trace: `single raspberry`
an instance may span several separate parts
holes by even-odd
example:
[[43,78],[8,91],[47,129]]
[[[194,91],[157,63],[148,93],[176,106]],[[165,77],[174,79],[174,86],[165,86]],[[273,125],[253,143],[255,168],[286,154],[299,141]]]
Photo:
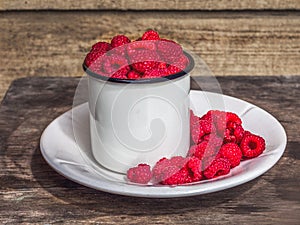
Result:
[[128,79],[134,79],[132,80],[139,79],[140,79],[141,76],[140,73],[137,72],[133,70],[129,71],[127,75]]
[[201,119],[199,121],[199,125],[200,129],[202,129],[203,130],[205,134],[209,134],[214,132],[214,127],[212,123],[210,121]]
[[265,149],[265,140],[261,137],[257,135],[251,134],[247,134],[249,135],[244,135],[243,139],[241,140],[240,147],[242,151],[244,157],[249,158],[253,158],[259,156]]
[[114,36],[111,41],[111,46],[114,48],[121,46],[125,44],[127,44],[131,42],[129,38],[127,36],[123,35],[116,35],[118,36]]
[[127,59],[126,58],[119,55],[112,55],[108,56],[105,56],[103,60],[103,71],[109,76],[110,76],[117,71],[122,68],[125,67],[128,69],[129,68]]
[[102,68],[102,58],[104,57],[102,57],[105,52],[99,51],[92,51],[88,53],[85,58],[85,65],[89,67],[93,64],[96,64],[92,67],[95,68]]
[[201,161],[196,157],[190,157],[186,165],[187,169],[188,169],[189,173],[188,177],[186,179],[186,183],[195,182],[202,180],[203,176],[202,175],[202,168]]
[[130,70],[130,67],[129,66],[125,66],[118,70],[109,77],[113,78],[122,79],[126,79],[128,78],[127,75]]
[[157,41],[157,49],[159,54],[165,62],[172,65],[173,64],[179,61],[183,51],[180,45],[173,41],[164,39],[159,40],[161,41]]
[[239,165],[242,157],[242,153],[241,150],[237,144],[233,143],[228,143],[226,144],[225,144],[220,148],[219,153],[218,153],[221,158],[225,158],[228,159],[231,165],[231,168],[233,168]]
[[92,47],[92,51],[96,51],[100,52],[105,53],[110,50],[112,49],[112,47],[109,43],[105,42],[99,42],[95,43]]
[[159,35],[156,31],[152,30],[149,30],[147,31],[143,34],[141,39],[144,40],[158,40],[160,39]]
[[222,175],[228,174],[230,171],[230,162],[226,159],[222,158],[218,158],[214,160],[213,160],[209,167],[204,170],[203,174],[207,179],[211,179]]
[[127,176],[128,180],[135,183],[146,184],[151,180],[152,176],[151,169],[150,171],[150,166],[146,164],[140,164],[136,167],[130,168],[127,172]]
[[238,125],[241,125],[242,123],[242,122],[238,115],[232,112],[226,112],[226,122],[228,123],[232,122]]

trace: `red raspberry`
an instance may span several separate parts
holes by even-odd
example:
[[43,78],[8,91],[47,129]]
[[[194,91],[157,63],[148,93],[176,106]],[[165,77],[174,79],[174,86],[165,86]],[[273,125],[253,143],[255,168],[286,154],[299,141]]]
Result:
[[160,69],[167,69],[168,66],[167,63],[163,62],[158,62],[158,64],[157,68]]
[[134,55],[133,53],[130,57],[130,58],[132,65],[131,65],[133,69],[140,73],[143,73],[148,70],[152,70],[156,68],[157,68],[159,59],[159,57],[155,51],[143,50],[138,50],[140,51],[136,51]]
[[202,160],[203,160],[202,165],[205,170],[217,156],[220,149],[222,145],[223,140],[219,137],[214,134],[209,134],[211,135],[205,135],[203,139],[203,140],[207,142],[207,146],[203,155]]
[[168,75],[167,74],[165,69],[161,69],[155,68],[154,69],[150,69],[145,71],[142,77],[142,78],[147,79],[156,78],[164,76]]
[[129,71],[127,75],[128,79],[134,79],[132,80],[138,79],[142,76],[137,72],[133,70],[132,70],[130,71]]
[[233,168],[239,165],[242,157],[242,153],[241,150],[237,144],[233,143],[226,143],[228,144],[224,144],[220,149],[220,150],[218,154],[221,158],[225,158],[228,159],[231,165],[231,168]]
[[112,49],[112,47],[109,43],[105,42],[99,42],[95,43],[92,47],[92,51],[96,51],[104,53]]
[[259,156],[265,149],[265,140],[261,137],[257,135],[247,133],[243,138],[241,141],[240,146],[241,149],[244,157],[249,158],[253,158]]
[[146,184],[151,180],[152,174],[150,168],[150,166],[146,164],[140,164],[136,167],[130,168],[127,172],[127,177],[130,181],[135,183]]
[[85,61],[85,65],[91,70],[97,73],[100,72],[101,72],[102,68],[103,52],[94,51],[90,51],[86,56]]
[[[238,126],[240,126],[242,123],[241,119],[234,113],[217,110],[211,110],[207,112],[202,118],[208,120],[212,120],[215,125],[217,131],[219,135],[224,137],[225,135],[225,139],[228,143],[228,141],[235,138],[229,136],[233,135],[232,131]],[[227,127],[230,131],[230,135],[228,133],[226,130]]]
[[212,121],[215,117],[219,117],[219,113],[220,114],[223,112],[219,110],[210,110],[199,119],[209,120],[207,121]]
[[241,141],[244,135],[244,130],[242,126],[241,125],[237,125],[233,132],[233,134],[236,138],[236,142],[239,144]]
[[230,171],[230,162],[226,159],[222,158],[218,158],[214,160],[213,160],[209,167],[204,170],[203,174],[207,179],[211,179],[222,175],[228,174]]
[[157,49],[159,54],[165,62],[172,65],[173,64],[179,61],[181,56],[183,52],[181,46],[175,42],[170,40],[162,39],[159,41],[157,41]]
[[193,156],[196,157],[201,160],[202,159],[207,148],[208,141],[207,143],[207,141],[203,141],[197,145],[195,145],[191,146],[188,152],[187,156],[189,157]]
[[128,78],[127,75],[130,70],[130,67],[128,66],[126,66],[122,68],[117,71],[110,76],[112,78],[122,79],[126,79]]
[[241,125],[242,123],[241,119],[239,118],[237,114],[230,112],[226,112],[226,120],[227,124],[231,122],[232,122],[238,125]]
[[178,169],[174,167],[168,167],[170,168],[166,168],[166,171],[165,169],[164,174],[167,178],[160,182],[163,184],[168,185],[177,185],[186,183],[187,179],[188,181],[189,172],[187,168],[185,167],[184,167],[178,171]]
[[[126,70],[129,69],[128,62],[126,58],[118,55],[112,55],[110,56],[105,56],[103,60],[103,71],[109,76],[110,76],[114,73],[125,66]],[[126,71],[128,72],[130,70]]]
[[191,157],[188,161],[186,165],[188,169],[189,173],[188,177],[186,179],[186,183],[195,182],[202,180],[203,176],[202,175],[202,168],[201,161],[196,157]]
[[137,51],[146,50],[152,51],[156,51],[156,47],[155,42],[151,41],[134,41],[127,45],[127,52],[129,57],[131,58],[133,54],[134,55],[135,55]]
[[127,50],[126,46],[128,45],[123,45],[116,47],[112,49],[108,52],[108,55],[113,56],[120,56],[126,58],[127,58]]
[[111,46],[114,48],[121,46],[125,44],[127,44],[131,42],[129,38],[127,36],[123,35],[118,35],[114,37],[113,37],[111,41]]
[[212,134],[208,134],[204,136],[203,135],[203,140],[206,141],[208,141],[209,147],[214,148],[215,148],[218,152],[223,143],[223,139],[218,136],[214,133],[210,133]]
[[199,123],[194,125],[193,126],[192,134],[192,138],[195,144],[199,143],[204,135],[212,133],[214,130],[214,128],[211,122],[207,120],[199,119],[197,123]]
[[175,67],[177,68],[177,70],[181,71],[185,69],[187,66],[189,61],[187,57],[183,54],[180,55],[182,56],[178,56],[177,61],[174,61],[172,65],[169,65]]
[[222,111],[214,110],[216,111],[212,111],[212,116],[213,122],[215,125],[217,131],[220,136],[224,137],[224,135],[226,128],[227,121],[226,118],[226,112]]
[[195,144],[197,144],[201,142],[202,138],[205,134],[203,130],[198,128],[200,127],[199,126],[195,126],[192,128],[191,135],[192,139]]
[[176,66],[172,65],[170,65],[167,67],[167,71],[168,75],[175,74],[181,72],[182,70]]
[[175,156],[169,159],[169,161],[170,165],[175,166],[179,168],[185,167],[183,166],[187,163],[187,159],[181,156]]
[[181,184],[198,181],[202,179],[201,167],[201,163],[199,159],[195,157],[188,158],[184,158],[180,156],[176,156],[169,159],[164,158],[158,161],[154,167],[152,171],[154,180],[162,184],[173,185]]
[[237,139],[235,135],[233,135],[231,131],[229,131],[231,130],[227,128],[225,129],[224,138],[224,143],[236,143]]
[[214,132],[214,127],[212,123],[210,121],[201,119],[199,121],[200,130],[201,129],[203,130],[205,134],[209,134]]
[[190,123],[191,131],[193,127],[197,125],[198,125],[199,117],[194,114],[192,110],[190,110]]
[[188,176],[188,172],[185,166],[188,160],[180,156],[176,156],[178,157],[172,157],[171,159],[163,158],[158,161],[153,168],[152,172],[154,181],[158,183],[167,184],[171,185],[174,184],[181,184],[185,183],[186,177]]
[[249,131],[244,131],[243,136],[243,137],[246,136],[251,135],[253,134]]
[[144,40],[158,40],[160,39],[159,35],[156,31],[152,30],[149,30],[147,31],[143,34],[141,39]]

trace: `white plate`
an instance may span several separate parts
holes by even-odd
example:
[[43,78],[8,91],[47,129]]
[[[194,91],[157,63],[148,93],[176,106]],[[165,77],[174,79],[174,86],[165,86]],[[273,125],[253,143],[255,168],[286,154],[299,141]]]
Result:
[[209,193],[222,190],[236,186],[249,181],[261,175],[271,168],[280,158],[284,151],[287,140],[285,131],[279,122],[271,115],[262,109],[247,102],[231,97],[219,94],[197,91],[191,91],[190,95],[192,108],[196,114],[201,115],[212,108],[217,109],[235,112],[242,118],[244,128],[264,137],[266,141],[266,149],[263,154],[256,158],[242,162],[239,166],[231,170],[230,174],[216,179],[206,181],[202,181],[192,184],[179,186],[147,185],[139,185],[130,183],[126,181],[125,175],[112,172],[107,170],[99,165],[92,156],[89,135],[89,112],[87,103],[80,105],[65,113],[53,121],[45,130],[42,135],[40,143],[42,154],[50,166],[54,168],[57,172],[70,179],[85,186],[106,192],[130,196],[157,198],[164,198],[190,196]]

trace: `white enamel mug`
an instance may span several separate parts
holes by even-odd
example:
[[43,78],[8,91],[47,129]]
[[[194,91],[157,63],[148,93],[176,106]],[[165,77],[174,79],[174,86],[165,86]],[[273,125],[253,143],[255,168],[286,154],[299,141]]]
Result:
[[189,112],[190,71],[194,65],[193,59],[189,54],[185,53],[188,57],[190,62],[185,72],[182,72],[162,78],[141,80],[123,80],[99,76],[85,68],[88,78],[90,121],[91,144],[93,154],[97,162],[104,167],[110,170],[121,173],[126,173],[129,168],[135,166],[140,163],[146,163],[152,166],[160,159],[164,157],[181,156],[185,156],[190,145]]

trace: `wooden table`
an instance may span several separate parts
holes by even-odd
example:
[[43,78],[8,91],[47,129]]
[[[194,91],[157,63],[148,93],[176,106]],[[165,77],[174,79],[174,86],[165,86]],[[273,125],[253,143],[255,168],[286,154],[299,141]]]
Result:
[[300,138],[299,134],[300,126],[300,76],[217,77],[224,93],[233,96],[249,101],[273,114],[284,126],[288,136],[288,144],[284,155],[274,167],[259,178],[237,187],[214,193],[192,197],[168,199],[149,199],[120,196],[97,191],[80,185],[71,181],[60,175],[50,168],[41,155],[39,145],[39,139],[42,132],[52,120],[71,108],[75,88],[80,78],[43,77],[26,78],[15,80],[10,87],[5,96],[0,108],[0,223],[32,223],[51,224],[56,223],[83,224],[96,222],[106,224],[141,224],[145,223],[158,224],[260,224],[299,224],[300,220],[299,168],[300,164]]

